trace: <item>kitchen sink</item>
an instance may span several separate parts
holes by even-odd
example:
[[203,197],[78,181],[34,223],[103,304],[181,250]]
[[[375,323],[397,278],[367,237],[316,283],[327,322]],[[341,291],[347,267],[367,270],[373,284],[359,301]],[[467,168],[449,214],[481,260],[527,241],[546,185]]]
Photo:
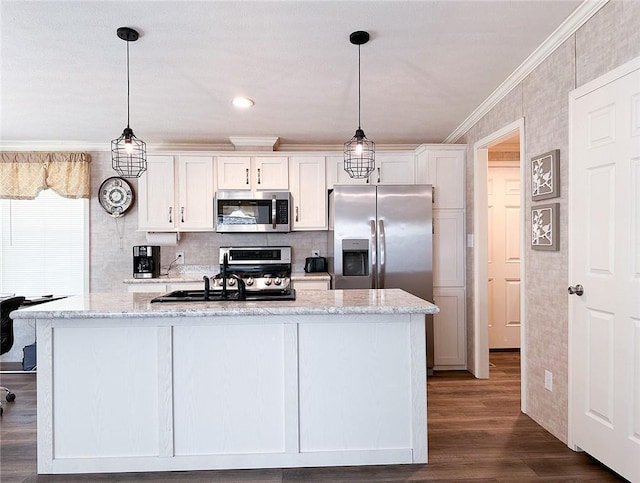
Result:
[[222,293],[219,291],[211,291],[209,297],[206,301],[204,290],[179,290],[170,292],[157,297],[151,300],[152,303],[165,302],[218,302],[235,301],[242,302],[265,301],[290,300],[295,300],[295,289],[290,290],[247,292],[245,299],[238,299],[238,291],[229,291],[226,298],[222,298]]

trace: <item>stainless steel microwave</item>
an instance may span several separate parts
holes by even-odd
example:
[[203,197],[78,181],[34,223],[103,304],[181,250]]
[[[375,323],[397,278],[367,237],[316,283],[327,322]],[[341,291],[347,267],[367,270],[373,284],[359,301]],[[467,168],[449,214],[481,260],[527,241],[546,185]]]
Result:
[[238,191],[217,191],[214,200],[214,220],[217,233],[290,232],[291,194],[287,191],[268,191],[260,192]]

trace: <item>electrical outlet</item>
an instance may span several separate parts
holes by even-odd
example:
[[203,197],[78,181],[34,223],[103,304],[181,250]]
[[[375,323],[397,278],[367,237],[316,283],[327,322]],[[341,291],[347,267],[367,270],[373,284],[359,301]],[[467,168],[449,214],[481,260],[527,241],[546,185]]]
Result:
[[320,250],[316,249],[312,249],[312,255],[313,257],[317,257],[320,256]]
[[552,391],[553,389],[553,376],[551,371],[545,370],[545,375],[544,386],[548,391]]
[[184,260],[184,252],[177,252],[175,253],[176,259],[176,265],[182,265],[185,263]]

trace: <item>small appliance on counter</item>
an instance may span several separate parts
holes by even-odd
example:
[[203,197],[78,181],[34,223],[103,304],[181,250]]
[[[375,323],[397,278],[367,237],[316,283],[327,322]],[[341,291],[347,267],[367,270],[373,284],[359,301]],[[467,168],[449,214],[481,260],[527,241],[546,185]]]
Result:
[[309,257],[305,259],[305,263],[304,270],[306,273],[327,272],[327,259],[324,257],[316,256],[314,257]]
[[151,278],[158,278],[160,274],[160,246],[154,246],[147,245],[143,246],[133,246],[133,278],[140,278],[144,279]]

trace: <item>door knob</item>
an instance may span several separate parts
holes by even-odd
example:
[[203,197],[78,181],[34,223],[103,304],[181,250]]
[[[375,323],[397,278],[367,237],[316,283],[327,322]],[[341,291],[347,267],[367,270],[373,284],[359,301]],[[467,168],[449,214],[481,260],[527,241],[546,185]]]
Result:
[[582,296],[584,292],[584,289],[582,285],[578,284],[578,285],[568,287],[568,293],[570,294],[574,294],[580,296]]

